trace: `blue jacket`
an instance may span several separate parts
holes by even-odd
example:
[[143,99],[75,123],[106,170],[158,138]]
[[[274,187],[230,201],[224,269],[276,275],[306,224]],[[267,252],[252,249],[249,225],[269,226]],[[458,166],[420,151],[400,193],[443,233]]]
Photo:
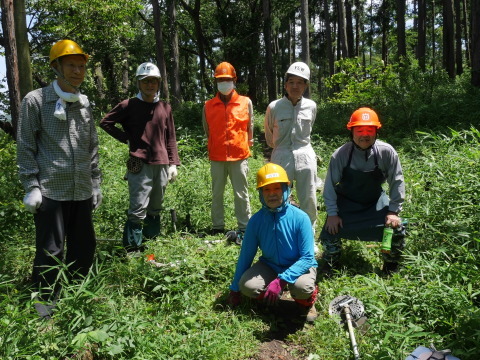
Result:
[[294,283],[302,275],[308,272],[311,267],[317,267],[317,262],[314,256],[314,244],[313,233],[309,217],[305,212],[287,203],[279,212],[269,211],[265,206],[255,214],[249,220],[243,241],[233,281],[229,289],[239,292],[239,281],[244,272],[250,268],[259,247],[263,253],[259,260],[271,267],[277,273],[279,278],[289,283]]

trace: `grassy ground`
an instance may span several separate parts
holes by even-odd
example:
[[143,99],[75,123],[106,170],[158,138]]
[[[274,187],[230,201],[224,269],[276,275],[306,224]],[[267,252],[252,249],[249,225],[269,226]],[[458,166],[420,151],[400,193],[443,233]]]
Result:
[[[182,163],[177,181],[168,187],[162,219],[162,235],[148,243],[145,252],[127,256],[120,245],[121,232],[128,203],[126,183],[123,179],[126,148],[100,131],[104,202],[95,215],[95,224],[99,240],[95,263],[90,275],[80,283],[70,284],[65,278],[61,300],[52,321],[39,320],[33,307],[29,279],[34,248],[33,217],[22,210],[21,201],[23,193],[18,183],[14,162],[15,144],[0,135],[1,169],[0,182],[0,359],[260,359],[261,344],[274,339],[281,340],[292,359],[351,359],[350,341],[345,330],[328,313],[328,305],[337,295],[348,294],[356,297],[364,303],[369,325],[367,333],[355,332],[363,359],[403,359],[418,346],[434,344],[438,348],[449,348],[462,360],[480,359],[480,274],[479,200],[480,196],[480,134],[476,128],[439,134],[419,132],[407,139],[392,139],[399,154],[404,168],[408,196],[403,216],[409,219],[410,226],[404,266],[398,274],[388,278],[380,276],[379,248],[374,244],[345,241],[343,259],[344,269],[331,279],[319,279],[320,296],[316,306],[320,316],[312,326],[296,326],[275,312],[265,312],[248,302],[233,311],[224,304],[240,247],[223,243],[208,244],[204,241],[219,239],[200,233],[210,225],[210,188],[209,165],[205,155],[203,138],[182,127],[178,132]],[[259,142],[249,163],[250,198],[254,212],[260,207],[254,187],[256,170],[264,164],[263,151]],[[324,175],[331,152],[346,139],[334,138],[327,141],[315,137],[314,144],[320,159],[319,174]],[[228,228],[235,228],[231,188],[227,187],[225,201]],[[155,267],[145,261],[145,254],[154,254],[157,261],[169,266]],[[175,208],[178,219],[175,233],[169,210]],[[320,204],[319,228],[325,215]]]

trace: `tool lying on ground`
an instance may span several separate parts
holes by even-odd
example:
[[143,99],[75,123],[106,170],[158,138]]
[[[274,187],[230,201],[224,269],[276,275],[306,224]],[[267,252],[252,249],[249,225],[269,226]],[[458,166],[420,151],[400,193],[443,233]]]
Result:
[[332,316],[336,315],[340,317],[339,324],[347,324],[350,338],[355,359],[356,360],[360,359],[360,356],[354,333],[354,327],[359,327],[365,325],[366,317],[364,314],[364,307],[362,302],[356,298],[348,295],[341,295],[332,300],[329,306],[329,314]]
[[446,349],[447,350],[436,350],[432,343],[429,348],[422,346],[417,347],[405,360],[460,360],[460,359],[452,355],[450,350]]
[[[173,262],[167,263],[161,263],[156,261],[155,259],[155,255],[153,254],[149,254],[147,255],[146,256],[146,262],[150,263],[155,266],[158,267],[167,267],[165,266],[173,267],[177,267],[181,265],[182,261],[183,260],[177,260]],[[185,258],[182,262],[186,262]]]

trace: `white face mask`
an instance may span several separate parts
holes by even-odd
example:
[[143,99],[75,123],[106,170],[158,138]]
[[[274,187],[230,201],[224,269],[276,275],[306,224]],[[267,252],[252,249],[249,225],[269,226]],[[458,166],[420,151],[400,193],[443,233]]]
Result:
[[229,95],[232,91],[234,89],[234,85],[233,81],[228,81],[224,82],[218,82],[217,85],[218,91],[224,95]]

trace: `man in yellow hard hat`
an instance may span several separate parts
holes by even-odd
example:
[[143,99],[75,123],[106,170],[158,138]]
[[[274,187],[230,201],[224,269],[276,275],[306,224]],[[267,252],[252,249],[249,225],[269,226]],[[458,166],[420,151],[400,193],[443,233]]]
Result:
[[[234,306],[241,303],[241,294],[250,298],[265,301],[269,304],[275,304],[280,297],[283,290],[288,287],[292,297],[298,304],[302,314],[308,322],[314,321],[317,316],[315,305],[318,289],[315,285],[317,262],[314,256],[314,242],[313,233],[309,217],[306,213],[289,203],[290,187],[290,182],[284,169],[280,166],[269,162],[257,172],[257,187],[262,209],[252,216],[247,226],[228,299],[229,303]],[[256,264],[251,265],[259,248],[263,252]]]
[[250,208],[247,179],[248,169],[248,159],[250,155],[250,148],[253,144],[253,106],[250,98],[238,94],[235,88],[237,77],[234,67],[229,62],[222,62],[216,67],[214,76],[218,91],[215,97],[205,103],[203,111],[203,124],[208,140],[208,151],[211,167],[212,189],[212,204],[211,208],[212,228],[212,233],[219,233],[224,232],[225,223],[224,214],[224,195],[227,178],[231,181],[234,194],[234,204],[238,230],[232,238],[229,232],[229,238],[239,243],[247,225],[251,213]]
[[[50,53],[50,65],[57,77],[49,86],[29,92],[22,101],[18,125],[17,150],[17,158],[20,179],[26,192],[23,202],[27,211],[33,213],[36,230],[36,248],[32,279],[39,288],[41,300],[52,302],[57,289],[58,261],[65,261],[72,276],[85,276],[92,265],[96,243],[91,211],[100,205],[102,198],[100,187],[101,175],[98,163],[98,142],[96,128],[88,98],[78,91],[85,77],[87,61],[89,57],[73,40],[61,40],[52,46]],[[42,302],[35,305],[41,317],[50,317],[52,309]],[[65,255],[65,240],[68,248]]]
[[[383,268],[384,272],[388,274],[397,270],[401,252],[404,247],[404,239],[405,231],[399,216],[405,197],[404,177],[398,154],[391,145],[377,139],[377,132],[382,126],[375,111],[366,107],[362,107],[353,112],[347,125],[347,129],[351,131],[351,140],[337,149],[332,155],[327,173],[323,194],[327,215],[320,237],[323,247],[323,257],[324,265],[322,270],[327,276],[331,274],[332,269],[338,268],[341,252],[341,239],[372,241],[381,241],[384,227],[391,227],[395,229],[392,241],[392,250],[383,254],[384,263]],[[387,181],[389,187],[389,197],[381,186]]]

